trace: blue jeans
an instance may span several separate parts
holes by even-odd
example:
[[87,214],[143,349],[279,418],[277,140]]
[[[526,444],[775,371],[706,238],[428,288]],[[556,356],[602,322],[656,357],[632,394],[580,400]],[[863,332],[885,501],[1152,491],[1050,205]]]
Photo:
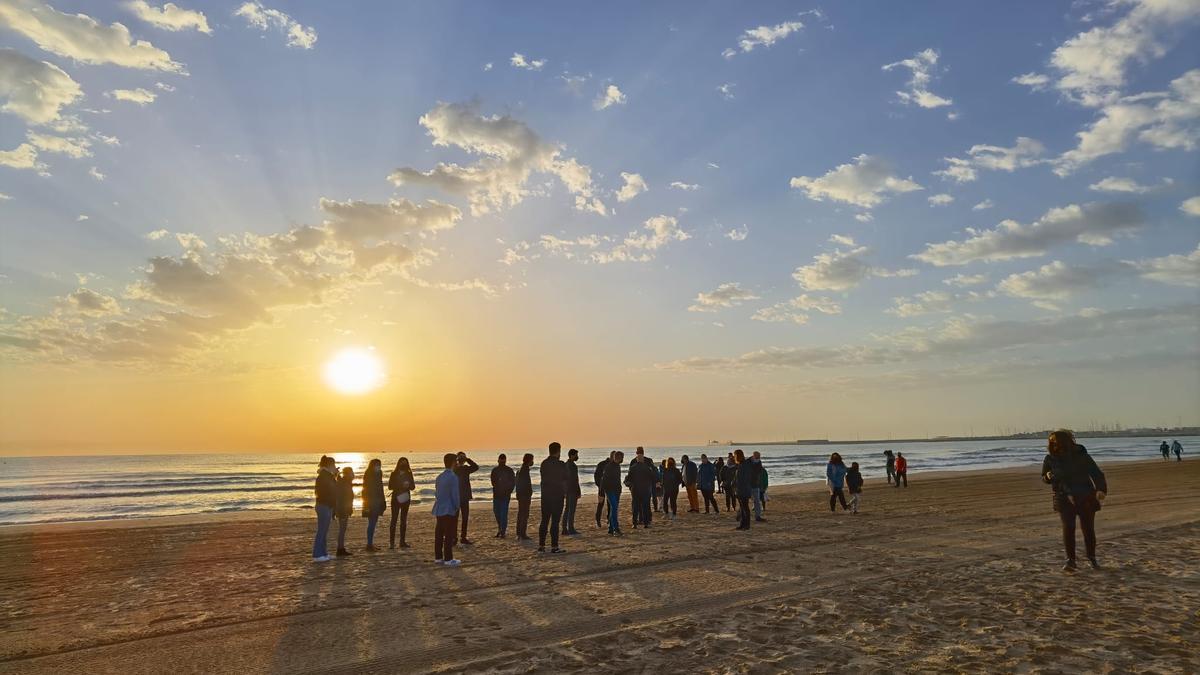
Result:
[[609,533],[620,531],[619,522],[619,513],[620,491],[611,491],[606,494],[608,501]]
[[367,545],[372,547],[374,535],[379,518],[378,514],[372,516],[368,516],[367,535]]
[[327,538],[328,532],[333,516],[333,509],[326,505],[317,504],[315,508],[317,517],[317,530],[313,547],[313,557],[318,558],[327,556]]
[[751,491],[750,498],[753,508],[754,516],[756,520],[761,518],[761,511],[762,505],[760,497],[760,490],[754,487]]
[[508,516],[511,497],[501,497],[495,496],[493,499],[493,509],[499,533],[506,534],[508,523]]

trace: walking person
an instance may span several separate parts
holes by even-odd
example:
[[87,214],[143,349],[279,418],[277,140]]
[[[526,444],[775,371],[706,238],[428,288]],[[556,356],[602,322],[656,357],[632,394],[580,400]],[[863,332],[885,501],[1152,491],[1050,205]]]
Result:
[[698,472],[698,487],[703,497],[705,512],[706,514],[710,512],[710,504],[713,513],[719,513],[719,509],[716,501],[714,497],[714,492],[718,485],[717,478],[717,466],[710,462],[706,454],[702,454]]
[[444,457],[445,470],[435,480],[435,499],[432,512],[436,520],[434,542],[435,564],[449,566],[459,566],[461,562],[453,557],[453,550],[457,529],[457,516],[461,503],[462,491],[460,478],[455,469],[458,462],[458,456],[448,452]]
[[495,538],[506,538],[509,511],[511,496],[516,484],[516,476],[513,470],[506,463],[506,454],[500,453],[497,459],[497,466],[492,469],[490,476],[492,491],[493,508],[498,530]]
[[[750,478],[752,487],[751,492],[751,502],[754,512],[755,522],[767,522],[762,516],[761,488],[762,478],[761,473],[764,469],[762,463],[761,455],[759,451],[754,451],[751,459],[747,465],[751,474]],[[739,464],[739,474],[742,467]]]
[[313,562],[326,562],[332,559],[327,552],[327,537],[337,503],[337,485],[335,476],[336,468],[333,458],[323,455],[320,459],[314,487],[315,491],[315,510],[317,517],[317,529],[313,546]]
[[1182,446],[1177,439],[1172,441],[1171,449],[1174,454],[1178,463],[1182,461],[1181,454],[1182,456]]
[[698,482],[698,466],[687,455],[683,455],[681,459],[683,467],[682,472],[689,505],[688,512],[699,513],[699,499],[697,486]]
[[896,476],[895,465],[895,456],[891,450],[885,450],[883,454],[884,454],[886,461],[886,468],[888,485],[892,485]]
[[338,546],[336,556],[341,557],[347,557],[352,554],[345,548],[345,537],[350,519],[353,514],[354,493],[353,488],[354,473],[351,467],[347,466],[342,469],[341,474],[337,481],[335,515],[338,521]]
[[903,485],[906,489],[908,487],[907,476],[907,462],[902,453],[897,452],[895,462],[895,487],[900,487],[901,481],[903,479]]
[[608,502],[607,496],[603,484],[603,480],[606,468],[611,461],[613,453],[610,451],[610,455],[598,463],[594,470],[593,479],[597,489],[598,497],[598,501],[596,509],[595,518],[597,528],[602,527],[601,518]]
[[845,477],[847,488],[850,494],[850,510],[852,514],[858,514],[864,481],[857,462],[853,462]]
[[389,532],[389,549],[396,549],[396,536],[397,524],[399,520],[400,544],[400,549],[411,548],[406,539],[408,511],[411,505],[411,493],[415,488],[415,479],[407,458],[402,457],[397,460],[396,466],[389,478],[389,488],[391,492],[391,499],[392,513]]
[[619,504],[622,485],[621,474],[621,465],[625,455],[619,451],[613,451],[608,462],[604,467],[604,471],[601,481],[601,487],[606,497],[608,512],[608,535],[618,536],[622,535],[619,525]]
[[663,487],[663,507],[664,517],[669,520],[675,520],[677,516],[677,503],[680,486],[684,481],[684,475],[676,466],[673,458],[667,458],[666,467],[663,471],[662,483]]
[[551,539],[551,553],[561,553],[566,552],[559,548],[559,527],[565,503],[568,479],[566,464],[560,460],[561,446],[558,442],[551,442],[548,448],[548,456],[540,465],[541,517],[539,528],[539,543],[537,551],[544,554],[547,535],[548,531]]
[[827,482],[830,492],[829,504],[831,512],[836,511],[836,503],[840,501],[843,511],[848,510],[848,506],[844,494],[844,488],[847,469],[839,453],[834,452],[827,463],[826,472]]
[[736,530],[750,530],[750,500],[755,489],[755,475],[750,466],[750,460],[746,458],[742,449],[737,449],[734,454],[735,465],[737,466],[736,481],[736,493],[739,506],[739,524]]
[[1160,443],[1159,450],[1164,461],[1169,461],[1170,447],[1165,440]]
[[1063,567],[1065,571],[1077,570],[1075,533],[1077,517],[1082,528],[1087,558],[1094,569],[1100,569],[1096,556],[1095,516],[1106,496],[1107,488],[1105,476],[1087,452],[1085,447],[1077,444],[1071,431],[1063,429],[1051,432],[1048,442],[1048,452],[1042,464],[1042,479],[1054,489],[1053,504],[1061,519],[1064,546],[1067,559]]
[[518,503],[517,528],[517,540],[522,541],[530,541],[527,531],[531,501],[533,492],[530,472],[534,461],[534,455],[530,453],[523,454],[521,467],[517,470],[515,491]]
[[471,545],[474,543],[468,539],[467,533],[472,492],[470,480],[470,475],[479,469],[478,464],[469,458],[465,452],[459,452],[456,457],[455,474],[459,477],[461,494],[460,501],[461,536],[460,541],[463,545]]
[[566,463],[566,473],[567,481],[566,486],[565,505],[562,522],[562,534],[574,536],[579,534],[574,525],[574,521],[577,504],[581,496],[581,489],[577,462],[579,454],[577,449],[571,448],[568,453],[568,459]]
[[368,518],[366,551],[375,552],[379,550],[373,543],[376,529],[379,519],[385,511],[387,504],[382,479],[381,459],[371,459],[364,473],[362,487],[363,516]]

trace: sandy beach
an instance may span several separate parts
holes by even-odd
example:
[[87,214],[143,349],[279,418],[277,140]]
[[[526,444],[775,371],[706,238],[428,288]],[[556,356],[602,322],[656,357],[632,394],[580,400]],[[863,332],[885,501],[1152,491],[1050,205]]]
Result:
[[1166,463],[1155,461],[1104,465],[1112,492],[1097,520],[1103,570],[1063,573],[1059,522],[1035,469],[926,475],[913,471],[908,490],[868,479],[862,515],[829,514],[823,485],[772,487],[767,523],[736,533],[731,515],[680,514],[679,519],[614,540],[593,527],[594,491],[580,501],[581,537],[566,539],[566,556],[537,556],[532,547],[494,538],[490,504],[475,504],[471,524],[474,546],[457,549],[465,566],[450,570],[430,565],[433,520],[425,507],[410,514],[410,550],[364,553],[365,519],[351,522],[351,558],[317,565],[309,560],[314,517],[248,514],[0,529],[0,672],[514,672],[810,671],[1197,672],[1200,664],[1195,638],[1200,632],[1200,462]]

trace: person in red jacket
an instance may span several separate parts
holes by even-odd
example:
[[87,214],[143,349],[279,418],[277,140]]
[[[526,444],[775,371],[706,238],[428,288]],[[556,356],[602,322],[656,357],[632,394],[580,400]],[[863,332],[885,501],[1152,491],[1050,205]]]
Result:
[[903,480],[904,487],[907,487],[907,461],[900,452],[896,452],[895,469],[895,487],[900,487],[901,480]]

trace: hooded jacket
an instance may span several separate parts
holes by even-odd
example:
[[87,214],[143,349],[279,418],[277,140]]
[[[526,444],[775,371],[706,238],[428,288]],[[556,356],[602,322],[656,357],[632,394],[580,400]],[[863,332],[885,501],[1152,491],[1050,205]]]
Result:
[[336,509],[337,503],[337,481],[333,473],[322,467],[318,471],[315,481],[315,493],[316,505],[321,505],[326,506],[332,509]]
[[701,491],[711,491],[715,490],[716,476],[716,465],[710,462],[704,461],[699,466],[698,472],[699,480],[699,487]]
[[851,494],[861,493],[864,480],[859,469],[851,468],[847,470],[845,478],[847,487]]
[[353,479],[345,479],[339,476],[336,482],[336,500],[335,515],[340,518],[347,518],[351,516],[353,512],[354,493],[353,492]]
[[828,462],[826,470],[826,475],[828,484],[832,489],[839,490],[844,489],[844,483],[847,472],[847,467],[843,464]]
[[516,476],[516,482],[515,491],[518,499],[527,499],[531,498],[533,493],[531,475],[530,476],[531,465],[523,464],[518,470]]
[[1057,457],[1048,454],[1044,459],[1042,467],[1042,475],[1043,481],[1051,484],[1057,494],[1078,497],[1085,497],[1097,491],[1108,492],[1105,476],[1082,445],[1076,445],[1075,449]]
[[493,494],[493,498],[509,499],[511,496],[516,484],[516,477],[513,469],[507,465],[501,466],[497,466],[492,469],[490,476]]

